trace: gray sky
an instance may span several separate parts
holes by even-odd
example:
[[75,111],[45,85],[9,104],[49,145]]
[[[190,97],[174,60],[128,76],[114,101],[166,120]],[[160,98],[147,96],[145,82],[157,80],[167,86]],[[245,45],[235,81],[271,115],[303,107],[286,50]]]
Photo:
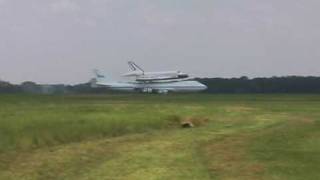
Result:
[[115,77],[129,70],[125,62],[133,59],[147,70],[182,70],[201,77],[237,77],[245,75],[251,77],[290,75],[320,75],[320,0],[314,0],[156,0],[0,0],[0,78],[17,83],[28,80],[35,81],[39,83],[75,83],[88,81],[91,75],[91,69],[99,68],[108,74]]

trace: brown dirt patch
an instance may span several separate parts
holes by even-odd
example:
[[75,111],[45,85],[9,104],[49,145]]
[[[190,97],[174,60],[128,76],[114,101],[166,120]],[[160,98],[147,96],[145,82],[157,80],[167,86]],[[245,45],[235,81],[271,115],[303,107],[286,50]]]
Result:
[[187,127],[197,127],[205,125],[209,122],[209,118],[201,117],[182,117],[174,115],[175,116],[171,116],[168,118],[170,122],[170,125],[176,126]]

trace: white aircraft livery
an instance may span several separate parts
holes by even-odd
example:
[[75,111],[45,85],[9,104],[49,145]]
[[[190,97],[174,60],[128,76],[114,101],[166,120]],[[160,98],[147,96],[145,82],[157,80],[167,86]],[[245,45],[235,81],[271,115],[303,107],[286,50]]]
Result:
[[156,72],[146,72],[139,66],[135,63],[131,61],[128,62],[128,63],[132,71],[123,75],[125,77],[135,77],[136,79],[136,81],[147,82],[162,81],[166,81],[179,80],[189,78],[189,75],[180,71],[174,71]]
[[145,72],[138,66],[133,62],[129,62],[130,67],[133,71],[124,75],[126,77],[135,77],[136,79],[135,81],[125,82],[118,82],[112,81],[102,74],[97,70],[94,71],[96,76],[94,83],[94,87],[106,87],[112,90],[134,92],[157,93],[166,94],[169,92],[196,92],[206,90],[207,86],[197,81],[189,79],[189,75],[179,72],[181,71],[163,72]]

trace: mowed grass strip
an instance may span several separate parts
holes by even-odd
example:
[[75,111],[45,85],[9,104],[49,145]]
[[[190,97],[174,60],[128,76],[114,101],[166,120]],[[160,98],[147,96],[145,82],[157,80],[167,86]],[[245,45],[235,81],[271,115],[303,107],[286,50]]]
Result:
[[319,134],[320,125],[319,121],[311,118],[301,117],[292,115],[287,117],[288,121],[281,121],[272,125],[257,130],[251,131],[246,130],[225,136],[221,139],[217,140],[213,140],[206,144],[202,149],[203,154],[210,172],[214,179],[227,179],[248,180],[252,179],[256,180],[285,179],[292,179],[301,180],[306,179],[315,180],[320,179],[320,175],[319,171],[320,165],[320,132]]
[[261,132],[256,134],[252,141],[252,145],[249,150],[248,154],[251,154],[254,160],[259,162],[264,165],[266,169],[265,174],[269,179],[285,179],[300,180],[304,179],[315,180],[320,179],[320,175],[319,171],[320,167],[320,124],[318,119],[307,118],[303,117],[293,117],[292,120],[273,128]]

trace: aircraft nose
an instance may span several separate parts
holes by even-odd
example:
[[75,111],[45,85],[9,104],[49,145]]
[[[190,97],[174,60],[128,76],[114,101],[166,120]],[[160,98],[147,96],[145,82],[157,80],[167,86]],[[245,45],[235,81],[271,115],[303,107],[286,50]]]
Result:
[[207,90],[208,88],[206,85],[202,84],[201,86],[202,90]]

